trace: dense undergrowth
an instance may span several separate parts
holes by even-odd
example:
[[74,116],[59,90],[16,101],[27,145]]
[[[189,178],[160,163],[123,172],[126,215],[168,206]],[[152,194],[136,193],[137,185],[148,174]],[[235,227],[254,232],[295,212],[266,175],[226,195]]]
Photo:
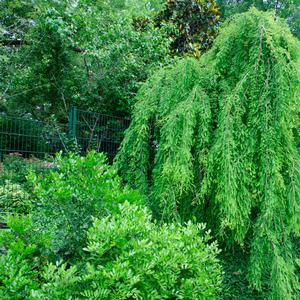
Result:
[[11,215],[7,219],[9,229],[0,230],[0,299],[7,299],[142,299],[218,299],[221,293],[223,273],[218,256],[220,252],[216,243],[211,241],[210,233],[203,224],[189,222],[183,225],[179,223],[159,224],[153,219],[149,209],[145,207],[143,197],[137,191],[121,186],[121,181],[114,169],[106,164],[104,155],[91,152],[84,158],[71,153],[66,156],[58,155],[49,170],[39,174],[33,173],[28,177],[31,188],[31,209],[22,215]]

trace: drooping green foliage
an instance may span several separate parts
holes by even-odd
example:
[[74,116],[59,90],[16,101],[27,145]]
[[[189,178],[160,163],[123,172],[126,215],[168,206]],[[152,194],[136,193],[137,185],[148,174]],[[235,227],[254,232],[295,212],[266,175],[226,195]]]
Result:
[[211,50],[198,61],[190,59],[181,60],[173,67],[160,71],[142,87],[138,95],[132,123],[125,136],[121,150],[116,161],[118,167],[125,180],[149,194],[150,204],[161,209],[156,213],[163,219],[180,218],[184,220],[194,216],[198,219],[207,221],[219,237],[230,247],[240,245],[251,252],[248,279],[254,288],[261,289],[262,283],[266,278],[270,291],[269,299],[294,299],[298,292],[291,247],[291,236],[299,234],[300,224],[300,158],[296,146],[300,92],[300,44],[291,34],[284,22],[277,20],[270,14],[254,10],[238,16],[221,32]]

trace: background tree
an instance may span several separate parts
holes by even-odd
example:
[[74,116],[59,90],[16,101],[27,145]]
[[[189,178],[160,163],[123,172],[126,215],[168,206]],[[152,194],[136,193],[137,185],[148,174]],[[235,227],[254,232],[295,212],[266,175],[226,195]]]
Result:
[[183,53],[192,53],[199,57],[201,52],[205,52],[211,45],[218,31],[220,16],[220,12],[215,0],[204,1],[202,0],[167,0],[165,6],[154,19],[157,26],[162,26],[162,24],[168,24],[173,27],[171,48],[174,54],[177,55]]
[[[130,107],[130,101],[137,89],[140,82],[144,81],[154,68],[168,61],[168,42],[163,31],[149,25],[145,31],[136,31],[132,24],[133,16],[142,14],[149,15],[155,12],[149,1],[102,1],[98,2],[82,0],[77,2],[63,1],[52,1],[32,0],[30,4],[30,13],[27,13],[27,6],[21,1],[12,5],[4,6],[3,14],[14,24],[16,19],[20,20],[26,17],[28,25],[17,38],[12,32],[8,38],[4,37],[10,25],[8,21],[3,24],[2,36],[0,40],[4,75],[0,86],[1,90],[0,95],[2,106],[19,114],[30,113],[39,118],[46,119],[54,114],[58,120],[64,120],[67,116],[66,112],[71,105],[77,105],[83,108],[100,111],[112,114],[128,114]],[[8,65],[14,66],[10,72],[5,69]],[[18,8],[22,9],[22,14],[16,14]]]
[[246,11],[253,6],[254,6],[260,10],[266,11],[269,10],[274,10],[275,14],[285,19],[288,23],[290,27],[292,32],[300,39],[300,0],[238,0],[217,0],[222,12],[223,16],[227,18],[237,13],[245,12]]
[[33,1],[21,1],[23,0],[14,1],[4,0],[0,2],[0,72],[1,76],[0,87],[0,109],[5,111],[5,104],[6,96],[11,84],[11,77],[17,67],[18,50],[20,50],[20,46],[24,44],[24,37],[26,33],[32,25],[32,17],[35,12]]
[[[5,0],[0,3],[2,7],[1,13],[0,54],[2,79],[0,85],[0,98],[2,110],[22,115],[28,113],[36,118],[46,120],[53,117],[59,121],[66,121],[70,105],[76,105],[84,109],[122,116],[130,114],[133,99],[140,85],[158,68],[169,63],[175,56],[190,53],[198,55],[210,46],[219,26],[219,11],[213,0],[201,1],[195,0],[169,2],[161,0],[144,1],[130,0],[114,0],[98,1],[82,0],[73,2],[68,0],[58,1],[32,0],[28,2],[20,0],[15,2]],[[142,26],[136,22],[144,20]]]

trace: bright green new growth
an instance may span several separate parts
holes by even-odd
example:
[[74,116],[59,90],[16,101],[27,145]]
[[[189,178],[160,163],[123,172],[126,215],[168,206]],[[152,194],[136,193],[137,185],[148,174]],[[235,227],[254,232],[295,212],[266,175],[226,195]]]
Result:
[[177,218],[186,219],[194,216],[209,223],[230,246],[237,244],[244,246],[245,240],[250,241],[250,251],[249,280],[254,288],[260,289],[264,278],[268,279],[271,299],[295,299],[297,284],[291,248],[291,236],[299,234],[300,222],[300,160],[295,141],[297,131],[300,94],[300,43],[293,37],[284,23],[273,18],[271,14],[253,11],[237,16],[221,33],[211,50],[198,61],[187,59],[180,61],[173,67],[158,72],[139,92],[131,126],[127,132],[116,163],[125,180],[149,194],[153,208],[160,207],[159,212],[163,219]]

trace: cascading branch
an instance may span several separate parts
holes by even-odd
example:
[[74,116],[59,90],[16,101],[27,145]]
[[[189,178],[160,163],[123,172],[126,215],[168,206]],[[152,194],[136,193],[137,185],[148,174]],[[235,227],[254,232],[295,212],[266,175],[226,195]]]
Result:
[[148,194],[151,207],[165,220],[176,218],[186,220],[194,217],[209,224],[216,230],[216,234],[231,247],[238,245],[250,250],[249,281],[254,288],[261,289],[263,281],[267,278],[270,291],[270,299],[295,299],[299,288],[295,271],[291,240],[294,235],[299,235],[300,223],[300,158],[296,145],[297,128],[299,124],[300,90],[300,42],[293,37],[284,23],[271,15],[253,10],[235,17],[220,34],[211,50],[198,61],[187,58],[180,61],[174,66],[161,70],[142,87],[138,95],[131,126],[127,131],[115,163],[126,181]]

